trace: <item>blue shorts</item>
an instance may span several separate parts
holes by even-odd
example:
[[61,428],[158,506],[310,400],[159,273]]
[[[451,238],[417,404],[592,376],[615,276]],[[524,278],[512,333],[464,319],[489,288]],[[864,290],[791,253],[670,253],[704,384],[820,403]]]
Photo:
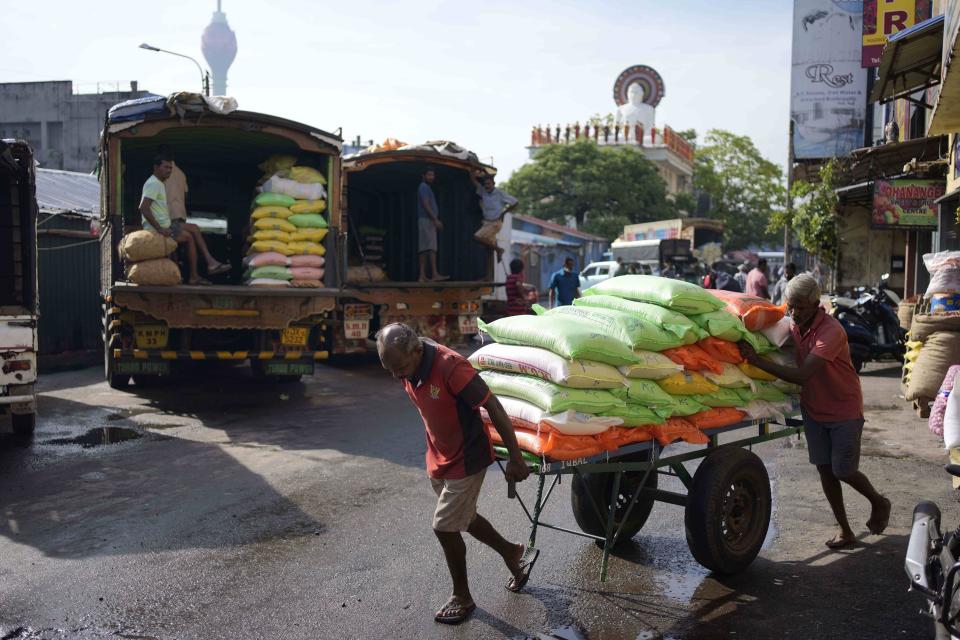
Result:
[[864,423],[864,418],[839,422],[818,422],[803,412],[804,431],[808,449],[810,463],[818,466],[829,465],[837,478],[847,477],[858,470],[860,456],[861,440]]

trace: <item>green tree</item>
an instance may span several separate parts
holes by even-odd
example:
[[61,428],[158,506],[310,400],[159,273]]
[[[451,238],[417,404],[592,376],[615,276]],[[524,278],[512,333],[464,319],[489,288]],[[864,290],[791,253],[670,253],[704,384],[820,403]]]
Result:
[[795,182],[792,186],[790,195],[794,205],[792,213],[781,211],[771,219],[770,228],[776,230],[789,226],[802,246],[809,252],[817,256],[828,264],[834,264],[837,248],[837,222],[836,209],[838,201],[835,190],[838,186],[837,174],[841,169],[837,160],[833,159],[819,167],[819,182]]
[[602,148],[590,140],[580,140],[574,143],[548,145],[541,149],[533,162],[523,166],[512,175],[503,188],[520,200],[519,212],[561,222],[573,217],[579,228],[611,239],[617,237],[625,224],[665,219],[677,216],[676,209],[667,198],[665,185],[655,166],[638,151],[629,147]]
[[709,194],[711,216],[725,222],[724,247],[728,250],[739,249],[775,242],[779,236],[770,225],[773,218],[784,209],[785,191],[780,167],[764,158],[748,136],[740,136],[724,130],[712,129],[706,135],[702,145],[697,147],[693,183],[695,192]]

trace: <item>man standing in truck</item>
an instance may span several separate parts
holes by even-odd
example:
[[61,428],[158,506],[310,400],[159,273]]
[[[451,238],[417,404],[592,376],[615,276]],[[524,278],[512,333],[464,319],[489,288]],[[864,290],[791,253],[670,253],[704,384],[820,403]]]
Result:
[[188,284],[211,284],[208,280],[200,277],[197,269],[198,263],[198,248],[206,260],[208,275],[215,275],[229,271],[230,266],[219,262],[211,255],[198,227],[180,220],[172,220],[168,206],[165,182],[173,173],[173,163],[169,154],[159,154],[154,158],[153,172],[143,186],[140,209],[144,229],[158,232],[162,235],[172,238],[187,248],[190,275]]
[[518,206],[518,199],[495,187],[494,177],[486,174],[482,178],[475,175],[470,175],[476,183],[477,194],[481,199],[483,222],[482,227],[473,235],[476,240],[495,251],[499,260],[503,253],[503,249],[497,244],[497,237],[502,227],[504,216]]
[[[432,187],[435,181],[435,170],[428,166],[422,174],[422,180],[419,186],[417,200],[418,222],[419,282],[448,280],[449,276],[439,274],[437,266],[438,234],[443,228],[436,199]],[[426,265],[429,260],[431,271],[431,278],[426,278]]]

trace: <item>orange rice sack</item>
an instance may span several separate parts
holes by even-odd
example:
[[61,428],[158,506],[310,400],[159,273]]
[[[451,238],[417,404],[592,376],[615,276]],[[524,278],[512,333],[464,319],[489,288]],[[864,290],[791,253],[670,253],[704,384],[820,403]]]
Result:
[[653,436],[649,430],[644,426],[638,427],[614,427],[603,434],[605,440],[617,447],[621,447],[640,442],[652,440]]
[[768,300],[741,293],[722,290],[707,289],[707,291],[726,303],[726,310],[740,317],[747,329],[754,331],[761,331],[779,322],[785,316],[785,307],[775,305]]
[[705,444],[709,442],[709,438],[690,422],[682,418],[670,418],[664,424],[658,425],[651,425],[646,428],[661,445],[665,446],[678,440],[682,440],[691,444]]
[[726,363],[735,364],[740,364],[743,360],[740,351],[736,343],[711,336],[701,340],[696,344],[715,360]]
[[699,429],[705,429],[718,428],[732,425],[742,421],[747,414],[734,408],[713,408],[700,412],[684,418]]
[[697,371],[708,370],[720,374],[723,370],[723,363],[718,361],[710,356],[706,351],[697,345],[685,345],[685,346],[668,349],[660,352],[676,363],[684,366],[684,368],[690,371]]
[[[602,438],[603,434],[596,436],[575,436],[543,431],[539,433],[522,429],[515,429],[515,435],[519,445],[522,450],[553,460],[574,460],[593,456],[615,449],[617,445]],[[487,430],[493,444],[504,444],[493,424],[487,423]]]

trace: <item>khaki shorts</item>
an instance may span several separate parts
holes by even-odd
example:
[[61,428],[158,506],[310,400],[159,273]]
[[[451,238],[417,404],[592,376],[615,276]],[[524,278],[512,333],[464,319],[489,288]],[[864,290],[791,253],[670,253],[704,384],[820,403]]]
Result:
[[496,220],[494,221],[485,221],[480,229],[474,234],[474,238],[481,243],[493,248],[497,248],[497,237],[502,227],[502,220]]
[[467,530],[476,515],[477,502],[485,475],[485,470],[461,479],[430,479],[438,500],[432,523],[433,530],[444,532],[462,532]]

